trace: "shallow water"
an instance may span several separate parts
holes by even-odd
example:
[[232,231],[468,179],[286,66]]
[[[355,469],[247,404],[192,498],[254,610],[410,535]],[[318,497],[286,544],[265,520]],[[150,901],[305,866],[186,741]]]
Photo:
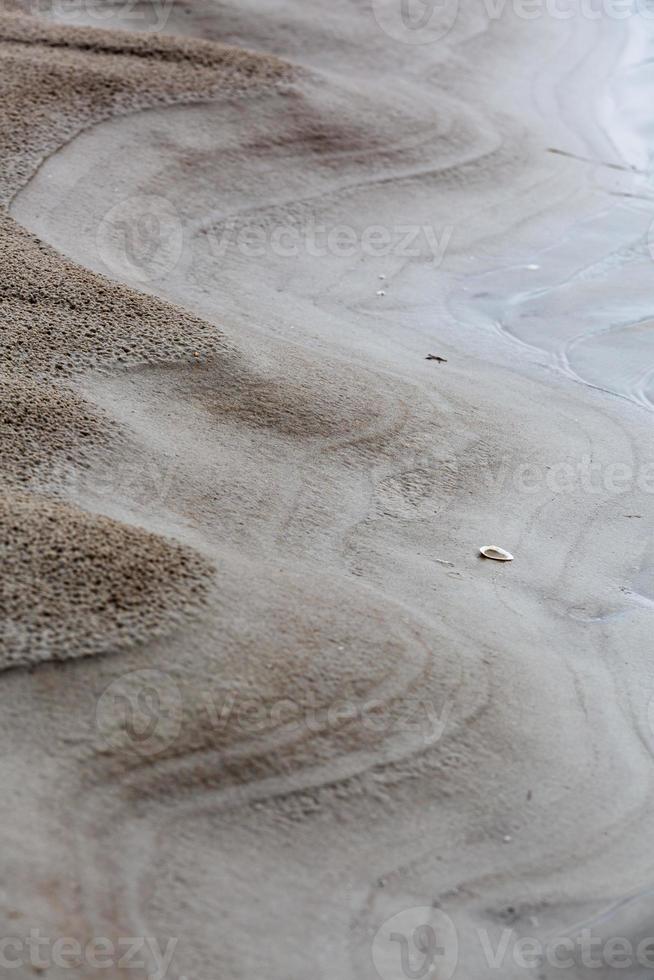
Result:
[[[654,26],[650,17],[634,16],[620,65],[607,89],[598,95],[596,113],[621,162],[578,156],[577,165],[587,170],[588,190],[596,200],[591,217],[566,221],[540,220],[529,234],[536,246],[513,258],[511,264],[496,264],[464,278],[450,297],[449,306],[456,317],[496,331],[545,356],[546,362],[571,378],[631,400],[648,409],[654,408],[654,309],[652,291],[654,276],[654,194],[653,179],[654,125],[651,120],[651,94],[654,88]],[[555,147],[548,151],[575,156]]]

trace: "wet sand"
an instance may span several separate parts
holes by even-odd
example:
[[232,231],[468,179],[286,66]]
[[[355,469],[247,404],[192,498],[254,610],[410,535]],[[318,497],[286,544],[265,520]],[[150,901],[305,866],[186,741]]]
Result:
[[[575,938],[583,928],[636,945],[651,935],[651,624],[654,584],[649,531],[654,512],[648,345],[647,164],[630,156],[637,130],[626,112],[618,135],[606,99],[619,88],[636,23],[485,15],[460,9],[453,30],[432,44],[407,44],[383,31],[368,5],[341,1],[318,13],[305,3],[172,6],[162,33],[147,33],[117,9],[102,35],[90,6],[68,23],[4,14],[0,52],[22,113],[4,112],[3,245],[3,528],[9,641],[0,666],[35,665],[0,674],[4,738],[2,935],[153,938],[177,941],[168,976],[375,978],[408,976],[381,927],[396,914],[408,942],[431,908],[455,930],[432,976],[495,976],[481,937]],[[480,544],[508,547],[516,561],[505,566],[478,558]],[[508,952],[499,970],[507,979],[530,973]],[[614,976],[578,961],[566,976]],[[87,963],[48,976],[95,975]],[[546,961],[535,973],[560,976]]]

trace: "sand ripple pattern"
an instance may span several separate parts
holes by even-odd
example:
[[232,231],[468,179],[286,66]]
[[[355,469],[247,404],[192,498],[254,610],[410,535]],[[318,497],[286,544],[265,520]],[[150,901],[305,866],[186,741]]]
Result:
[[[0,657],[0,668],[114,650],[174,628],[182,613],[197,604],[212,567],[184,546],[40,497],[34,492],[67,467],[88,465],[92,456],[118,437],[115,426],[70,390],[70,379],[85,370],[148,363],[172,363],[215,354],[225,348],[217,332],[198,318],[106,280],[71,263],[17,225],[6,213],[0,213],[1,274],[0,301],[0,383],[2,432],[2,613],[6,626]],[[156,104],[196,100],[218,92],[240,95],[281,82],[290,71],[279,61],[204,42],[144,39],[134,35],[46,26],[19,13],[1,13],[0,18],[0,154],[3,160],[0,201],[4,207],[45,157],[88,125],[107,117]]]
[[[47,621],[67,615],[60,655],[114,651],[115,655],[3,674],[8,745],[0,807],[21,799],[29,818],[2,859],[17,920],[0,905],[5,933],[34,922],[61,934],[178,936],[177,976],[374,978],[370,941],[384,919],[415,905],[443,908],[460,930],[461,976],[498,976],[481,959],[477,927],[544,937],[625,912],[624,928],[635,940],[649,928],[652,776],[647,718],[650,609],[627,588],[637,562],[646,565],[639,520],[652,516],[651,501],[631,488],[617,499],[576,486],[557,495],[546,480],[524,494],[512,479],[524,464],[540,472],[589,453],[600,468],[624,457],[637,466],[645,429],[613,413],[604,396],[515,359],[516,346],[446,308],[452,282],[474,287],[496,250],[505,269],[513,240],[534,212],[580,206],[577,164],[545,153],[545,129],[574,113],[578,64],[597,85],[596,57],[604,63],[616,32],[549,22],[489,24],[466,4],[452,40],[406,51],[377,31],[367,3],[338,0],[319,11],[305,0],[190,5],[184,0],[171,8],[171,28],[230,40],[239,46],[48,27],[20,17],[6,19],[7,90],[37,97],[38,109],[9,134],[7,202],[45,155],[80,134],[45,162],[30,186],[61,187],[48,238],[75,260],[65,259],[6,217],[5,338],[0,424],[11,451],[4,474],[6,541],[23,540],[30,564],[13,561],[12,622],[29,626],[41,659],[47,659]],[[301,254],[290,262],[270,253],[259,263],[228,247],[217,262],[203,244],[234,220],[262,229],[314,217],[329,223],[457,222],[445,263],[434,269],[433,258],[331,261]],[[109,207],[105,183],[126,193],[164,195],[184,220],[191,256],[148,296],[101,276],[90,229]],[[140,740],[126,737],[144,704],[175,709]],[[509,569],[482,564],[476,547],[487,539],[505,543],[517,557]],[[78,151],[85,167],[73,192],[56,184],[57,160],[69,163]],[[112,469],[155,474],[145,485],[116,485]],[[23,705],[40,695],[48,703],[37,732]],[[447,366],[424,360],[431,350],[449,354]],[[565,113],[549,109],[558,90],[565,93]]]

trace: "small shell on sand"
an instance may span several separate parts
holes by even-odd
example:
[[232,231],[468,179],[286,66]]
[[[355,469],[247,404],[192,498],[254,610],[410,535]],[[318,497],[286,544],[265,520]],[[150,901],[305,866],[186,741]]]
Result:
[[514,560],[514,556],[503,548],[491,545],[492,546],[484,546],[480,548],[480,553],[483,557],[499,561],[510,561]]

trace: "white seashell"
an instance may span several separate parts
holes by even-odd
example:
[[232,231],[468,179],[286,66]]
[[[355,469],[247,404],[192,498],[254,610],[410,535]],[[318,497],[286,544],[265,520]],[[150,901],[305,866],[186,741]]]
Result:
[[504,549],[497,546],[484,546],[480,548],[480,552],[483,557],[499,561],[510,561],[514,560],[514,556]]

